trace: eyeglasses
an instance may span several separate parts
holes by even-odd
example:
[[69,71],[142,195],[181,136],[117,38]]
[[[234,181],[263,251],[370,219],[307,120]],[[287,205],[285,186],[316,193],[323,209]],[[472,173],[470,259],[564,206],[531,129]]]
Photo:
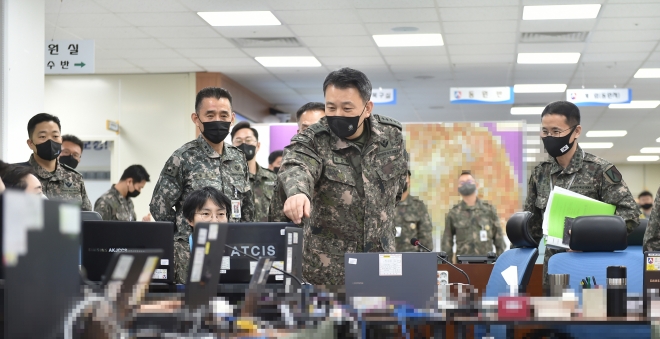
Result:
[[560,137],[562,133],[568,130],[570,130],[578,126],[573,126],[575,127],[570,127],[566,129],[562,130],[554,129],[556,130],[550,131],[543,129],[541,132],[541,136],[544,137],[551,136],[556,137]]
[[225,219],[226,217],[226,213],[224,212],[220,212],[219,214],[215,214],[208,212],[201,212],[199,213],[195,213],[195,214],[200,216],[203,221],[209,221],[213,219],[214,218],[217,220]]
[[235,145],[240,145],[244,143],[252,145],[257,143],[257,140],[253,138],[245,138],[247,139],[235,138],[232,143]]

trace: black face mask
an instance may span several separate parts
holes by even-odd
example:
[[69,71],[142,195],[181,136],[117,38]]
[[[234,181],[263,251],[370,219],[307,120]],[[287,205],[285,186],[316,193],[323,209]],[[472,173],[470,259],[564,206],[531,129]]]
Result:
[[65,156],[60,156],[59,159],[60,163],[64,164],[74,169],[76,168],[79,163],[79,161],[74,158],[73,157],[72,155],[69,155]]
[[61,151],[61,144],[49,139],[46,142],[36,145],[36,154],[41,158],[48,161],[54,160],[60,155]]
[[202,122],[204,129],[202,133],[204,137],[212,143],[217,144],[221,143],[226,137],[229,133],[229,129],[231,125],[231,122],[219,121],[212,121],[208,122]]
[[358,125],[359,124],[359,120],[366,108],[366,103],[362,112],[359,116],[353,117],[331,116],[326,116],[327,121],[330,128],[332,132],[340,138],[345,139],[355,134],[356,132],[362,124]]
[[127,193],[127,197],[130,198],[134,198],[140,195],[141,192],[134,188],[134,191],[128,191]]
[[242,150],[246,157],[246,160],[249,161],[253,159],[255,157],[256,153],[256,146],[251,145],[244,143],[236,147]]
[[641,208],[647,210],[652,208],[653,206],[653,204],[651,203],[646,203],[648,204],[644,204],[640,205]]
[[281,167],[274,167],[273,170],[274,173],[278,173],[280,168]]
[[561,137],[557,137],[547,136],[542,138],[543,144],[549,155],[555,158],[559,157],[567,153],[572,147],[575,141],[569,142],[572,135],[577,125],[571,129],[570,133],[565,136]]

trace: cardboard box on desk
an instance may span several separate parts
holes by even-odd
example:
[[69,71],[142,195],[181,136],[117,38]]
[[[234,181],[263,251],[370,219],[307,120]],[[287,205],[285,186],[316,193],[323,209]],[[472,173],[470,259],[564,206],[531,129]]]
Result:
[[531,312],[530,301],[529,297],[521,296],[499,296],[498,299],[498,319],[526,319],[530,317]]

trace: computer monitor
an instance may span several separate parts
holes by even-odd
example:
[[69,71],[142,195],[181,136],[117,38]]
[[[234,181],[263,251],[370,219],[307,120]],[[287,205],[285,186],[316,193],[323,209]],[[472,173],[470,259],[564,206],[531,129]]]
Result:
[[352,304],[355,297],[386,297],[389,302],[396,303],[405,303],[421,309],[437,308],[437,253],[421,252],[406,252],[402,253],[346,253],[344,258],[345,270],[345,285],[347,302]]
[[[249,284],[257,262],[241,254],[241,250],[256,257],[266,256],[273,258],[273,265],[300,278],[302,274],[302,245],[303,237],[302,228],[298,227],[291,223],[274,223],[259,222],[255,223],[228,223],[227,244],[234,250],[225,249],[221,267],[219,284]],[[272,269],[267,280],[267,284],[281,284],[288,285],[292,283],[291,278],[286,277],[282,273]]]
[[174,224],[170,222],[144,222],[104,221],[84,221],[82,225],[82,266],[86,269],[88,279],[92,281],[101,281],[113,254],[117,252],[138,252],[148,249],[161,249],[163,254],[153,275],[152,282],[159,283],[174,284],[174,276],[173,247]]

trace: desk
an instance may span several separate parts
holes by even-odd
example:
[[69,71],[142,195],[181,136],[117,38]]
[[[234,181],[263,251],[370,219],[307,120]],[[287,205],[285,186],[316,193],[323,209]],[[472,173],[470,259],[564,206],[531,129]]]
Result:
[[455,328],[454,334],[454,338],[465,338],[470,335],[472,331],[468,332],[468,325],[491,325],[489,326],[503,325],[507,326],[506,338],[511,339],[515,338],[515,326],[525,325],[530,326],[541,326],[546,327],[568,325],[651,325],[651,319],[639,317],[631,316],[628,317],[583,318],[579,317],[567,319],[547,318],[534,318],[515,320],[510,320],[488,319],[476,317],[457,317],[453,319],[453,324]]

